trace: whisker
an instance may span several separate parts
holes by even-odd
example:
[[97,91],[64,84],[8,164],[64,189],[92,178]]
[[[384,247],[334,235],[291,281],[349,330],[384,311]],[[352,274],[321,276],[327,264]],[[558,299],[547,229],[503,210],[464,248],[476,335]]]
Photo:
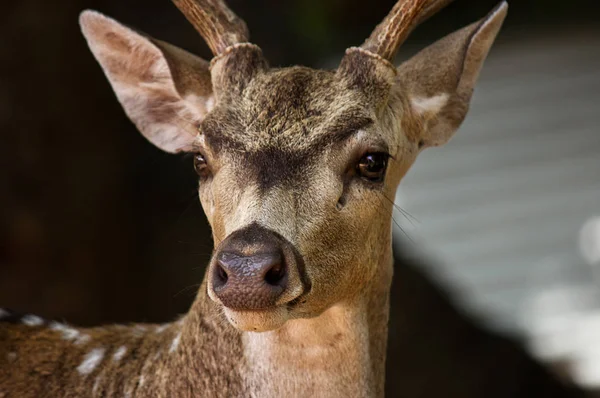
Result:
[[382,193],[382,196],[390,202],[394,207],[397,210],[410,222],[412,226],[415,226],[413,222],[421,223],[419,219],[418,219],[407,211],[394,202],[394,201],[385,195],[385,193]]
[[[403,234],[407,237],[410,242],[414,244],[415,243],[414,241],[401,225],[400,225],[394,217],[393,210],[392,210],[389,215],[390,215],[392,220],[397,227],[401,230]],[[379,196],[377,196],[383,208],[384,210],[385,208],[385,204]]]
[[175,294],[174,294],[173,298],[175,298],[177,297],[186,291],[187,291],[193,288],[198,288],[202,285],[200,284],[195,284],[188,286],[182,289]]

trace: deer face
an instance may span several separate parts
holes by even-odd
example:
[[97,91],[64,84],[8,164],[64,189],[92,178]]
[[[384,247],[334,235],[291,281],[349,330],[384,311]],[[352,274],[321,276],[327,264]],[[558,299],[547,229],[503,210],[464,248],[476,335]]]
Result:
[[[259,48],[246,42],[245,25],[230,15],[212,31],[200,21],[198,27],[217,56],[209,66],[205,61],[165,43],[145,37],[95,12],[84,12],[81,19],[83,31],[128,115],[151,142],[168,152],[192,151],[199,178],[199,196],[213,231],[215,250],[208,271],[208,296],[220,305],[231,324],[242,330],[264,331],[278,328],[289,319],[315,316],[337,303],[355,298],[380,269],[381,257],[390,251],[392,203],[397,185],[422,148],[446,143],[464,118],[480,67],[506,13],[505,2],[484,19],[443,39],[396,69],[389,62],[402,38],[421,17],[415,16],[419,8],[429,14],[447,1],[400,1],[386,20],[392,28],[399,14],[409,21],[396,33],[380,26],[361,48],[350,48],[336,71],[323,71],[300,67],[270,69]],[[192,22],[197,22],[196,2],[175,1]],[[223,7],[223,3],[207,1],[202,7]],[[234,31],[229,35],[218,35],[226,26]]]
[[[375,108],[361,92],[348,90],[346,80],[335,73],[296,67],[280,70],[270,70],[256,76],[249,82],[242,95],[224,103],[218,103],[200,124],[197,163],[196,167],[200,176],[199,193],[217,244],[209,272],[209,296],[224,306],[228,318],[242,328],[270,328],[278,326],[289,317],[315,316],[339,300],[355,295],[373,275],[377,257],[382,254],[372,250],[389,241],[391,205],[399,178],[416,156],[418,144],[398,132],[393,112]],[[282,315],[266,317],[266,309]],[[255,325],[256,310],[263,325]]]

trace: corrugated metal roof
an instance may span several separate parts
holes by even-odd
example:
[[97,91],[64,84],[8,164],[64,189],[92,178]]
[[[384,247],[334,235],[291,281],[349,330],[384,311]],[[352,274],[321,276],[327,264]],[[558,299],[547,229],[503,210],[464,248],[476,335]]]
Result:
[[592,266],[583,259],[578,244],[580,230],[585,222],[600,212],[600,35],[563,36],[560,40],[525,39],[495,48],[485,66],[475,93],[467,119],[453,140],[445,147],[426,150],[403,181],[397,196],[397,203],[420,221],[411,225],[399,212],[394,216],[418,247],[436,258],[431,267],[441,280],[460,286],[462,302],[469,308],[483,315],[493,326],[534,337],[525,320],[526,310],[541,292],[564,286],[598,289]]

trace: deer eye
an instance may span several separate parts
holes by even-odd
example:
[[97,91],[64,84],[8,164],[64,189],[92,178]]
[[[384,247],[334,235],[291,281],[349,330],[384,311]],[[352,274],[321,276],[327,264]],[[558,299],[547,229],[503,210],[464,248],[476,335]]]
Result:
[[193,163],[194,167],[194,168],[196,172],[199,176],[206,176],[208,172],[208,167],[206,159],[201,153],[198,153],[194,155]]
[[382,152],[377,152],[375,153],[368,153],[361,158],[357,165],[357,173],[363,178],[371,182],[382,182],[385,176],[389,155]]

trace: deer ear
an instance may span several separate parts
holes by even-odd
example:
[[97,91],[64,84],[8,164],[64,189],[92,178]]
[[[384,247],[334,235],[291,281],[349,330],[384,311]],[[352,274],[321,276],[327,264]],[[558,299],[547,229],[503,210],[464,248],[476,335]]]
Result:
[[483,63],[506,16],[508,6],[506,2],[502,2],[482,20],[455,32],[426,48],[409,60],[398,67],[399,84],[405,89],[414,112],[419,115],[424,122],[425,127],[420,138],[422,146],[435,146],[445,144],[452,136],[466,116],[473,90]]
[[213,99],[211,80],[208,62],[180,49],[163,42],[142,35],[99,13],[92,11],[84,11],[80,17],[81,28],[91,50],[103,69],[126,113],[145,137],[160,149],[169,152],[192,151],[197,134],[195,127],[210,109]]

